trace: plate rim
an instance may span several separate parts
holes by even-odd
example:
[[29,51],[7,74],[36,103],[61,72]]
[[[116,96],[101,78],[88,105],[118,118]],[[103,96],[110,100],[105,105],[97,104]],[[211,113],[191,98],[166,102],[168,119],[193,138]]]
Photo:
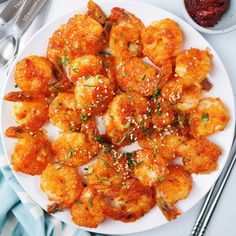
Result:
[[[68,11],[67,13],[60,16],[55,19],[50,21],[39,29],[23,46],[14,60],[8,69],[4,83],[3,90],[0,99],[0,133],[3,148],[4,152],[4,158],[6,158],[9,165],[20,186],[41,209],[45,210],[39,203],[34,200],[28,192],[27,192],[19,179],[18,174],[14,171],[10,162],[10,158],[7,154],[5,142],[5,134],[2,126],[3,120],[3,110],[4,96],[8,82],[11,79],[10,76],[15,66],[20,58],[21,58],[24,51],[33,40],[46,28],[60,20],[69,16],[72,16],[77,13],[84,13],[86,8],[86,4],[82,4],[81,6],[72,11]],[[182,18],[167,10],[153,4],[129,0],[119,0],[115,2],[111,2],[110,0],[94,0],[98,5],[107,4],[116,6],[116,3],[120,4],[125,3],[155,8],[158,11],[166,12],[171,17],[177,18],[181,23],[188,25],[188,27],[192,28],[198,36],[204,39],[211,47],[214,55],[218,58],[221,65],[227,77],[227,79],[230,85],[230,90],[233,97],[233,101],[231,113],[230,122],[235,122],[236,119],[235,114],[235,98],[231,81],[225,66],[223,62],[218,54],[215,50],[213,46],[193,27],[186,21]],[[231,141],[227,155],[225,162],[220,171],[218,171],[217,175],[207,191],[196,201],[192,205],[189,209],[181,214],[177,219],[183,216],[199,203],[208,192],[215,183],[221,174],[228,160],[229,154],[232,146],[233,140],[233,135]],[[50,215],[63,222],[69,225],[73,225],[78,229],[84,230],[96,233],[111,234],[111,232],[105,232],[101,230],[97,230],[97,228],[93,228],[83,227],[77,225],[71,224],[65,221],[58,215],[50,214]],[[133,229],[128,232],[125,232],[125,234],[138,233],[146,231],[160,227],[171,223],[171,221],[168,221],[160,225],[148,227],[144,229],[139,230]],[[119,232],[112,232],[113,236],[121,233]],[[233,134],[235,131],[235,124],[233,128]]]

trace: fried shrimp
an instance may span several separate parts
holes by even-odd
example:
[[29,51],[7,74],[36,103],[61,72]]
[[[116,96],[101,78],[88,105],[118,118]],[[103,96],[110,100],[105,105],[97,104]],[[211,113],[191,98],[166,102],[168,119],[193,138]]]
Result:
[[82,226],[93,228],[95,228],[105,219],[105,215],[103,211],[105,204],[103,198],[103,197],[99,192],[99,185],[92,185],[85,187],[82,192],[78,201],[72,206],[70,211],[72,218],[72,219],[77,225]]
[[135,221],[141,217],[146,213],[154,206],[155,202],[153,191],[150,187],[142,185],[140,182],[134,179],[129,179],[120,185],[116,185],[112,186],[109,190],[104,192],[105,198],[105,202],[104,213],[106,216],[115,220],[119,220],[125,222],[131,222]]
[[153,186],[159,181],[163,179],[166,174],[168,174],[168,172],[165,161],[159,154],[157,154],[156,150],[146,149],[142,149],[144,150],[140,150],[135,153],[135,158],[134,156],[133,161],[128,162],[133,166],[133,173],[134,177],[138,179],[142,184],[149,186]]
[[49,107],[49,116],[52,123],[54,125],[66,131],[70,130],[72,131],[76,131],[80,130],[81,124],[81,122],[80,111],[76,109],[75,99],[74,98],[74,94],[72,93],[59,93],[57,97],[53,100]]
[[114,86],[113,82],[108,79],[108,78],[101,75],[97,75],[95,76],[83,77],[79,79],[76,83],[75,92],[74,90],[75,94],[76,105],[77,109],[80,109],[82,114],[85,115],[91,116],[92,115],[102,114],[107,108],[114,95]]
[[94,142],[90,142],[86,134],[82,133],[70,132],[64,134],[57,139],[52,142],[52,148],[56,158],[60,163],[64,163],[71,166],[76,167],[81,166],[89,162],[96,155],[99,150],[98,144]]
[[103,37],[103,29],[102,25],[95,20],[93,18],[86,14],[76,14],[76,15],[69,19],[69,20],[64,31],[64,35],[66,48],[68,48],[70,52],[71,59],[74,59],[80,56],[87,55],[85,54],[90,54],[94,55],[101,51],[103,51],[105,44],[104,46]]
[[198,85],[205,79],[206,79],[212,65],[211,60],[212,56],[209,52],[208,50],[201,50],[194,48],[189,49],[191,50],[186,50],[182,52],[177,56],[176,61],[176,66],[175,71],[179,77],[181,77],[182,82],[187,85],[194,84]]
[[166,159],[168,160],[172,160],[176,158],[177,150],[178,146],[183,143],[185,143],[187,139],[186,137],[175,134],[165,134],[154,131],[151,135],[143,138],[138,141],[139,145],[143,148],[150,149],[154,152]]
[[140,19],[137,18],[132,14],[128,12],[121,8],[116,7],[112,9],[110,18],[113,23],[113,25],[110,34],[110,38],[109,45],[113,56],[125,59],[133,57],[138,57],[142,56],[142,51],[141,34],[141,30],[144,26]]
[[46,193],[49,200],[54,201],[54,203],[48,206],[48,213],[54,213],[58,211],[61,211],[72,206],[79,198],[81,191],[82,193],[83,185],[80,176],[76,168],[73,168],[66,165],[48,164],[48,165],[41,175],[41,179],[40,184],[42,191]]
[[204,138],[199,138],[201,139],[192,139],[180,145],[177,150],[179,156],[183,157],[184,168],[189,172],[191,173],[202,174],[206,174],[211,172],[217,169],[218,165],[217,166],[217,161],[219,157],[221,154],[221,149],[215,144],[211,142]]
[[20,172],[31,175],[40,175],[45,168],[46,168],[47,164],[51,162],[53,155],[51,147],[51,143],[48,140],[45,133],[42,131],[37,131],[33,132],[28,130],[25,130],[19,127],[9,127],[6,132],[6,136],[12,138],[17,138],[18,140],[12,155],[11,163],[13,167],[16,172]]
[[4,96],[4,100],[14,102],[16,102],[12,108],[12,114],[17,123],[22,127],[26,129],[33,130],[37,130],[42,127],[47,120],[48,118],[48,105],[46,101],[46,97],[43,95],[32,92],[11,92]]
[[64,32],[66,28],[66,24],[64,24],[60,26],[60,28],[55,31],[49,40],[48,46],[47,49],[47,59],[53,63],[54,64],[60,66],[69,64],[68,63],[68,58],[71,58],[69,54],[69,50],[66,47],[65,43]]
[[178,110],[183,111],[188,111],[197,107],[198,104],[200,99],[201,99],[201,94],[202,90],[197,86],[193,85],[188,85],[190,86],[184,86],[183,88],[183,92],[179,101],[178,101],[176,106]]
[[190,119],[192,123],[191,126],[191,130],[194,136],[199,137],[204,136],[208,136],[224,129],[227,124],[229,119],[229,115],[227,109],[220,99],[218,98],[205,98],[201,100],[196,108],[196,110],[191,113],[191,115]]
[[110,185],[122,183],[123,179],[129,177],[129,174],[126,167],[128,164],[127,160],[120,154],[113,155],[107,152],[106,153],[102,153],[97,160],[96,163],[91,165],[86,168],[85,167],[86,171],[84,175],[85,182],[88,184],[102,184],[112,186]]
[[137,93],[123,93],[116,96],[112,101],[109,106],[107,111],[103,116],[103,122],[106,129],[106,135],[111,139],[112,143],[118,146],[124,146],[129,144],[144,136],[148,130],[150,119],[148,115],[150,111],[148,101],[145,97]]
[[30,56],[23,59],[19,62],[17,63],[14,75],[15,81],[18,87],[25,92],[35,92],[41,94],[47,95],[48,96],[50,94],[48,85],[54,81],[54,76],[53,69],[52,65],[46,58],[38,56]]
[[143,48],[143,54],[149,58],[152,62],[158,66],[164,65],[166,60],[176,55],[179,51],[182,44],[183,39],[183,35],[180,28],[179,28],[178,24],[170,19],[164,19],[164,20],[153,22],[150,26],[143,28],[141,32]]
[[192,179],[190,174],[184,170],[182,166],[175,165],[177,166],[169,166],[169,173],[163,180],[159,182],[155,188],[156,198],[157,205],[168,220],[174,220],[180,213],[178,209],[176,208],[174,204],[180,200],[187,198],[190,193],[192,186]]
[[145,96],[149,96],[153,95],[156,90],[157,89],[160,82],[160,80],[158,76],[158,70],[150,65],[149,65],[138,58],[132,58],[122,61],[121,64],[118,66],[117,71],[117,81],[121,89],[126,92],[136,92],[141,94]]
[[103,68],[102,60],[100,58],[93,55],[84,55],[86,56],[79,57],[72,61],[71,61],[69,70],[70,78],[74,81],[76,82],[80,77],[87,76],[94,76],[100,74]]

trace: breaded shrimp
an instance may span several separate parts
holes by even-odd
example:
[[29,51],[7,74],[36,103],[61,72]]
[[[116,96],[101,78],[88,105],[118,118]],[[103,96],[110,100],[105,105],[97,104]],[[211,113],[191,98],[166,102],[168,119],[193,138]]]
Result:
[[168,19],[161,20],[153,23],[149,26],[144,28],[141,32],[143,48],[143,54],[149,58],[155,65],[160,66],[164,65],[166,60],[176,55],[179,51],[182,45],[183,39],[183,35],[181,30],[177,23],[172,20],[167,18]]
[[33,130],[37,130],[42,127],[47,120],[48,118],[48,105],[46,101],[46,97],[44,95],[38,94],[34,92],[11,92],[4,96],[4,100],[14,102],[16,102],[12,108],[12,114],[17,123],[22,127],[26,129]]
[[64,33],[66,28],[66,24],[63,24],[55,31],[49,40],[48,46],[47,49],[47,59],[53,63],[54,64],[59,66],[68,65],[69,59],[71,58],[70,53],[68,48],[66,48],[65,41]]
[[148,102],[146,98],[139,94],[134,92],[132,93],[123,93],[116,96],[112,101],[109,106],[107,111],[103,116],[103,122],[106,129],[106,135],[110,138],[112,143],[118,146],[124,146],[129,144],[144,136],[148,130],[150,119],[149,115],[150,110]]
[[178,209],[176,208],[174,204],[180,200],[187,198],[190,193],[192,186],[192,179],[190,174],[184,170],[185,169],[181,166],[175,165],[177,166],[169,166],[169,173],[162,181],[158,182],[158,183],[155,188],[156,198],[157,205],[168,220],[174,220],[180,213]]
[[105,197],[105,205],[104,212],[106,216],[115,220],[126,222],[131,222],[135,221],[141,217],[146,213],[154,206],[155,202],[153,190],[150,187],[142,185],[138,180],[133,179],[129,179],[120,185],[114,185],[104,193]]
[[69,49],[71,60],[84,55],[88,54],[92,54],[94,55],[104,49],[103,34],[103,29],[102,25],[95,20],[93,18],[86,14],[77,14],[70,18],[69,20],[64,31],[65,46]]
[[126,92],[136,92],[141,94],[144,96],[149,96],[153,95],[156,90],[157,89],[160,82],[160,80],[158,77],[158,70],[150,65],[149,65],[138,58],[130,58],[132,59],[123,60],[119,65],[117,68],[117,81],[121,89]]
[[73,93],[59,93],[57,97],[52,101],[49,107],[49,116],[52,123],[54,125],[66,131],[70,130],[71,131],[76,131],[80,130],[81,124],[81,122],[80,111],[76,109],[75,99]]
[[151,149],[152,150],[163,157],[164,158],[168,160],[172,160],[176,157],[177,147],[182,143],[186,142],[187,138],[183,136],[181,136],[174,134],[165,134],[154,131],[151,135],[143,138],[138,141],[140,146],[143,148]]
[[106,153],[102,153],[97,160],[96,163],[91,165],[86,168],[85,167],[86,171],[84,175],[85,182],[88,184],[102,184],[112,186],[110,185],[122,183],[123,178],[129,177],[129,172],[128,174],[129,169],[127,170],[128,163],[126,159],[124,158],[123,158],[122,154],[113,155],[107,152]]
[[12,138],[17,138],[18,140],[12,155],[11,163],[13,168],[16,172],[20,172],[31,175],[40,175],[47,165],[49,163],[52,161],[53,153],[52,154],[51,144],[48,140],[45,133],[42,130],[33,132],[28,130],[25,130],[19,127],[9,127],[6,131],[6,136]]
[[52,148],[56,158],[60,163],[64,163],[71,166],[76,167],[81,166],[89,162],[96,155],[99,150],[98,144],[94,142],[90,142],[86,134],[82,133],[70,132],[66,133],[65,133],[61,136],[52,142]]
[[80,109],[82,114],[84,115],[88,115],[88,116],[101,114],[106,110],[114,95],[114,83],[106,77],[105,77],[101,75],[97,75],[95,76],[83,77],[79,79],[76,83],[75,92],[74,90],[76,105],[77,109]]
[[180,78],[181,76],[181,80],[184,84],[188,85],[193,84],[199,85],[204,79],[206,79],[209,72],[212,66],[212,64],[211,60],[212,56],[207,49],[205,50],[201,50],[194,48],[189,49],[191,50],[186,50],[182,52],[177,56],[176,61],[176,66],[175,71]]
[[53,82],[54,82],[53,66],[52,65],[46,58],[38,56],[30,56],[23,59],[19,62],[17,63],[14,75],[15,81],[18,87],[24,91],[25,92],[35,92],[39,94],[43,94],[48,96],[50,94],[48,85]]
[[191,173],[202,174],[206,174],[211,172],[217,169],[218,166],[217,161],[219,157],[221,154],[221,149],[215,144],[211,142],[204,138],[199,138],[201,139],[192,139],[183,143],[177,148],[177,152],[179,156],[183,157],[184,168],[189,172]]
[[79,198],[81,191],[82,193],[83,186],[81,178],[76,168],[73,168],[66,165],[48,164],[48,165],[41,175],[41,179],[40,184],[42,191],[46,193],[49,200],[54,201],[54,203],[48,206],[48,213],[54,213],[58,211],[61,211],[72,206]]
[[144,26],[140,19],[139,19],[129,12],[128,12],[121,8],[116,7],[112,9],[110,18],[113,23],[113,25],[110,34],[110,38],[109,45],[113,56],[125,59],[133,57],[138,57],[142,56],[142,47],[143,49],[141,42],[141,30]]
[[72,218],[72,219],[77,225],[82,226],[93,228],[95,228],[105,219],[105,215],[103,211],[105,204],[102,196],[97,189],[100,185],[90,185],[86,187],[85,187],[82,192],[78,201],[72,206],[70,211]]
[[136,151],[135,155],[136,156],[131,159],[129,163],[132,164],[134,177],[138,179],[142,184],[149,186],[153,186],[159,181],[164,178],[165,175],[168,174],[168,169],[167,169],[165,160],[159,155],[155,149],[154,150],[150,149],[144,149],[142,150]]
[[76,82],[80,77],[87,76],[94,76],[100,74],[103,68],[102,60],[100,58],[93,55],[84,55],[84,56],[76,58],[75,60],[71,61],[69,69],[70,78],[74,81]]
[[193,85],[188,85],[190,86],[185,86],[183,87],[183,91],[180,99],[177,103],[177,109],[181,111],[188,111],[197,107],[198,104],[201,97],[201,93],[202,91],[200,87]]
[[208,136],[217,132],[220,131],[224,130],[227,124],[229,119],[229,115],[227,109],[220,99],[221,98],[205,98],[201,100],[200,101],[195,111],[192,112],[190,117],[191,123],[190,129],[194,136],[199,137],[204,136]]

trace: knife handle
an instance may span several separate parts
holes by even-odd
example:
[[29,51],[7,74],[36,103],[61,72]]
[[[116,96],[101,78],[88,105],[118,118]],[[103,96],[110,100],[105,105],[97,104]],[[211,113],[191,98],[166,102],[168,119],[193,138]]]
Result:
[[17,29],[19,34],[23,34],[29,26],[34,19],[38,14],[47,1],[50,1],[48,0],[26,0],[22,8],[22,10],[18,17],[15,25]]
[[0,14],[0,24],[2,25],[7,23],[14,18],[17,13],[23,4],[25,0],[11,0],[2,11]]

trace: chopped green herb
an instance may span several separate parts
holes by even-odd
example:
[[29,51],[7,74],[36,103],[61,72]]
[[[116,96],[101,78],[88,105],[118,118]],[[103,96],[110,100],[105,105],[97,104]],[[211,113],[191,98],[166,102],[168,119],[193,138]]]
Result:
[[142,125],[145,123],[145,119],[142,119],[140,122],[141,126]]
[[128,165],[131,166],[136,166],[137,164],[133,159],[129,159],[128,161]]
[[111,166],[103,159],[99,159],[102,161],[106,168],[111,168],[116,174],[116,170]]
[[158,110],[157,114],[158,116],[162,116],[162,111],[160,110]]
[[70,159],[72,155],[73,154],[77,151],[74,150],[67,150],[67,159]]
[[56,206],[51,209],[56,212],[61,211],[59,212],[64,211],[59,207],[61,206]]
[[154,93],[152,96],[152,98],[155,98],[160,95],[161,91],[161,88],[158,88]]
[[133,54],[132,56],[135,57],[138,55],[139,51],[137,49]]
[[130,157],[135,156],[135,153],[129,152],[127,152],[122,154],[126,157]]
[[120,144],[122,144],[125,140],[127,136],[125,133],[120,141]]
[[107,151],[109,149],[105,146],[104,146],[101,151],[103,153]]
[[144,65],[147,70],[148,68],[148,67],[147,63],[143,62],[143,66]]
[[124,74],[120,74],[121,77],[127,77],[129,75],[125,73]]
[[89,202],[91,209],[93,206],[92,197],[90,197],[90,202]]
[[146,128],[142,127],[142,131],[145,137],[147,134],[148,128]]
[[91,118],[91,116],[89,116],[81,114],[80,117],[80,118],[83,124],[85,121],[92,119]]
[[82,85],[85,87],[98,87],[96,85],[84,84]]
[[146,74],[144,74],[142,78],[143,81],[146,77]]
[[127,45],[128,49],[130,47],[131,43],[132,42],[128,42]]
[[98,106],[93,104],[83,104],[84,106],[94,108],[98,108]]
[[59,109],[62,105],[62,103],[58,103],[56,106],[56,109]]
[[157,152],[156,146],[154,146],[153,150],[153,154],[154,158],[156,158]]
[[77,68],[73,68],[73,72],[78,73],[79,71],[79,69]]
[[95,140],[101,143],[105,143],[105,140],[101,137],[99,136],[95,138]]
[[100,55],[111,55],[111,53],[107,52],[99,52]]
[[87,170],[90,168],[86,167],[83,169],[87,171]]
[[163,181],[165,178],[166,177],[162,176],[158,178],[158,181]]
[[203,121],[208,122],[209,120],[209,114],[207,113],[202,114],[202,117],[201,117]]
[[79,205],[83,204],[82,203],[79,199],[76,204]]
[[70,61],[67,56],[66,50],[64,50],[63,61],[63,63],[65,66],[70,64]]
[[186,142],[179,138],[179,141],[186,146],[188,146]]
[[132,123],[131,121],[128,121],[125,126],[125,129],[128,129]]
[[58,82],[55,82],[48,85],[50,86],[48,87],[52,87],[54,89],[56,93],[60,93],[60,90],[54,85]]
[[86,75],[85,80],[87,80],[91,77],[89,76],[87,76]]
[[59,58],[57,59],[58,65],[62,67],[63,65],[62,58]]
[[102,62],[105,67],[105,68],[109,68],[109,66],[107,62],[108,61],[103,60],[105,61]]
[[136,42],[136,46],[137,45],[141,46],[142,44],[140,42]]

